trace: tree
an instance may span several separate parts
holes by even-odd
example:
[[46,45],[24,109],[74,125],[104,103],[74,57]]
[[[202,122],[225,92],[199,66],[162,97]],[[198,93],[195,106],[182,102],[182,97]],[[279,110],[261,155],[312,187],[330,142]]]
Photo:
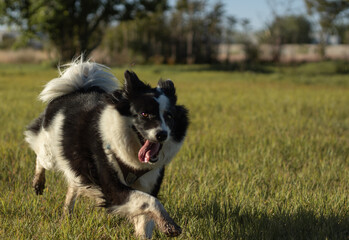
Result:
[[261,42],[265,42],[270,43],[277,37],[281,44],[296,44],[309,43],[311,42],[311,38],[310,34],[312,30],[311,25],[307,18],[301,15],[291,15],[287,16],[276,17],[268,27],[265,34],[261,36]]
[[338,23],[340,24],[336,24],[335,27],[340,38],[341,42],[341,43],[345,44],[349,44],[349,24],[343,23]]
[[267,3],[271,11],[272,20],[271,23],[267,24],[267,28],[260,36],[260,41],[263,42],[268,43],[272,45],[272,58],[274,62],[279,62],[283,46],[286,43],[304,43],[310,41],[310,29],[311,25],[304,16],[293,14],[296,10],[293,5],[295,1],[283,0],[266,0]]
[[212,63],[218,51],[217,48],[218,44],[222,42],[221,40],[223,32],[223,27],[224,5],[222,2],[218,2],[213,5],[212,9],[208,12],[204,18],[205,23],[206,22],[205,26],[206,30],[204,28],[202,32],[206,35],[207,42],[206,47],[206,62],[208,63]]
[[100,44],[107,25],[112,21],[129,19],[141,14],[146,14],[147,11],[153,11],[158,1],[154,0],[136,0],[132,1],[122,0],[57,0],[53,1],[39,0],[6,0],[0,4],[0,18],[2,23],[4,23],[18,26],[23,33],[23,37],[32,38],[41,34],[45,34],[57,49],[62,60],[70,60],[78,54],[82,53],[88,55]]
[[234,42],[234,38],[236,34],[236,25],[238,21],[238,19],[234,16],[227,16],[226,19],[226,25],[224,28],[225,32],[224,33],[224,41],[227,46],[226,49],[226,62],[229,63],[230,59],[230,48],[231,46]]
[[180,15],[177,18],[177,22],[179,19],[181,26],[180,30],[184,34],[185,40],[185,48],[186,50],[185,54],[187,63],[194,63],[196,59],[195,58],[194,49],[193,44],[194,46],[194,38],[196,34],[203,25],[202,19],[202,15],[204,11],[205,7],[205,2],[202,0],[178,0],[176,4],[176,13],[173,15]]
[[157,63],[163,63],[169,54],[168,42],[170,41],[170,29],[167,24],[166,12],[169,8],[165,1],[157,1],[157,4],[153,8],[156,10],[146,13],[142,12],[138,14],[131,20],[122,22],[113,27],[109,28],[105,36],[101,45],[101,49],[105,51],[109,59],[112,59],[118,63],[128,63],[131,61],[135,61],[138,63],[150,62]]
[[159,6],[156,11],[149,14],[141,18],[136,17],[133,21],[126,21],[114,27],[109,29],[107,34],[103,41],[102,47],[104,47],[105,52],[108,52],[110,57],[115,59],[122,55],[122,60],[131,61],[131,57],[135,62],[145,62],[160,63],[164,62],[171,63],[210,63],[215,62],[219,43],[222,41],[222,32],[224,32],[223,20],[224,18],[224,5],[218,1],[209,8],[205,0],[179,0],[173,9],[168,10],[162,6]]
[[177,62],[196,63],[212,63],[216,54],[218,43],[221,41],[223,29],[224,9],[224,4],[218,1],[209,8],[207,6],[207,1],[201,0],[178,0],[174,11],[171,16],[170,23],[172,31],[173,42],[172,47],[172,53],[177,52],[175,57]]
[[324,55],[324,50],[326,43],[325,36],[330,33],[334,26],[335,21],[343,15],[348,14],[349,8],[349,1],[347,0],[304,0],[309,14],[312,15],[316,13],[319,17],[319,23],[321,27],[321,36],[320,41],[322,54]]
[[259,50],[257,45],[253,42],[251,33],[252,29],[250,24],[250,20],[246,18],[242,18],[239,22],[241,26],[242,30],[242,32],[241,33],[237,35],[237,39],[241,44],[242,42],[245,55],[245,59],[242,64],[241,67],[242,70],[249,69],[253,68],[253,66],[257,61],[258,63],[259,55]]
[[333,24],[338,17],[343,13],[344,13],[349,10],[349,1],[345,0],[334,0],[336,1],[330,0],[304,0],[307,7],[308,13],[311,14],[311,15],[315,13],[319,14],[319,23],[323,30],[329,30],[332,28]]

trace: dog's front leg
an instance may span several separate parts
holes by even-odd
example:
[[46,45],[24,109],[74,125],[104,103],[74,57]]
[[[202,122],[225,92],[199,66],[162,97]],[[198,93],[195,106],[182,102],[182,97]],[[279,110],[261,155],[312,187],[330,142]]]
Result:
[[37,195],[42,195],[45,187],[45,171],[44,167],[40,164],[39,158],[38,156],[36,160],[35,175],[33,181],[33,186]]
[[139,215],[132,218],[135,228],[135,235],[142,239],[151,239],[152,237],[152,233],[155,226],[154,222],[148,215],[144,214],[143,215]]
[[131,190],[127,199],[127,200],[124,204],[115,206],[111,210],[115,212],[123,215],[133,220],[134,224],[135,224],[136,234],[144,238],[151,238],[152,225],[151,221],[153,220],[162,232],[168,236],[177,236],[181,233],[181,229],[174,221],[169,215],[163,206],[158,199],[150,195],[136,190]]

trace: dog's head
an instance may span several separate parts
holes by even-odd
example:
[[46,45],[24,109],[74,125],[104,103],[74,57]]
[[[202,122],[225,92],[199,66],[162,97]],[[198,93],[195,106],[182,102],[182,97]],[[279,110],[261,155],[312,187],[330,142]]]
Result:
[[153,88],[141,81],[134,72],[125,71],[125,82],[123,90],[119,94],[122,101],[119,101],[118,110],[125,113],[131,117],[132,121],[132,129],[137,135],[142,146],[138,153],[138,160],[145,163],[155,163],[161,158],[162,152],[169,150],[171,144],[176,145],[181,143],[185,136],[188,124],[187,110],[182,106],[176,105],[177,99],[175,88],[172,80],[160,80],[157,87]]

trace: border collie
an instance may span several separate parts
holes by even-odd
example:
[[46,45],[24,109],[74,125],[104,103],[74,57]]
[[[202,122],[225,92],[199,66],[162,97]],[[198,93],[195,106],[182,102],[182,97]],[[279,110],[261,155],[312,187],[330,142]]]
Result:
[[45,185],[45,170],[57,170],[63,172],[68,184],[68,190],[64,206],[64,214],[72,213],[77,196],[86,195],[95,199],[100,206],[107,208],[108,212],[115,213],[125,216],[134,223],[136,235],[142,238],[151,238],[153,229],[155,225],[164,233],[169,236],[177,236],[181,233],[181,229],[169,215],[156,197],[159,191],[164,175],[165,166],[169,163],[179,150],[185,137],[188,125],[188,112],[184,106],[176,105],[177,98],[173,82],[169,80],[160,80],[157,87],[153,88],[139,80],[136,74],[131,71],[125,71],[125,82],[123,87],[118,87],[116,78],[111,74],[109,68],[93,62],[84,62],[81,58],[68,65],[59,77],[49,81],[39,96],[42,101],[48,103],[43,113],[27,127],[26,140],[37,155],[35,173],[33,184],[36,194],[42,195]]

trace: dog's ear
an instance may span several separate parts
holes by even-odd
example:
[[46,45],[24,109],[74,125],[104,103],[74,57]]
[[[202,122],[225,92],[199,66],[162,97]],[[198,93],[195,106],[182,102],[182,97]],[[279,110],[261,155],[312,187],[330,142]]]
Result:
[[180,105],[176,105],[175,107],[174,118],[174,124],[173,139],[178,142],[182,141],[186,134],[186,133],[189,123],[188,111],[184,106]]
[[175,103],[177,99],[176,94],[174,83],[170,80],[164,80],[160,79],[158,83],[158,88],[160,88],[164,93],[167,96],[173,100],[174,100],[174,104]]
[[131,94],[133,92],[137,92],[145,88],[147,88],[147,85],[143,83],[133,71],[130,71],[126,70],[124,74],[125,78],[125,81],[124,88],[127,94]]

